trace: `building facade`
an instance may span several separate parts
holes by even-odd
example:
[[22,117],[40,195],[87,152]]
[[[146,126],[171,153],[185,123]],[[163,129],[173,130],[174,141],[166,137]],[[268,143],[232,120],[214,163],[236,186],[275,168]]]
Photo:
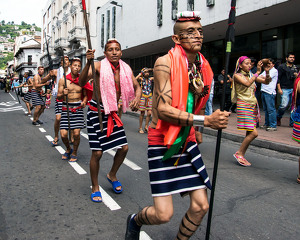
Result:
[[[204,42],[202,51],[211,64],[214,72],[218,74],[224,65],[225,59],[225,37],[231,0],[225,0],[142,0],[138,1],[132,0],[120,0],[116,1],[109,1],[100,8],[97,12],[97,19],[96,23],[99,34],[97,34],[96,53],[96,57],[100,59],[104,57],[103,51],[105,42],[110,38],[117,38],[122,46],[123,56],[137,74],[144,66],[153,67],[155,60],[160,56],[166,53],[174,44],[171,39],[173,32],[173,27],[175,16],[178,11],[183,11],[190,10],[201,11],[201,22],[204,32]],[[299,0],[255,0],[251,1],[239,0],[236,7],[236,17],[235,30],[236,40],[233,46],[229,68],[229,72],[233,72],[236,60],[239,56],[244,55],[258,59],[269,57],[280,60],[285,61],[285,56],[287,52],[294,52],[296,56],[296,64],[299,57],[300,59],[300,22],[297,11],[299,7]]]
[[22,36],[16,37],[15,43],[14,62],[14,71],[18,73],[19,76],[23,76],[26,71],[28,71],[29,72],[31,76],[37,74],[37,68],[40,64],[41,49],[40,36],[30,36],[24,35],[26,36]]
[[[43,54],[41,58],[41,63],[45,68],[49,67],[46,42],[47,40],[49,42],[48,46],[49,52],[53,60],[54,66],[56,69],[60,63],[60,57],[64,54],[68,55],[70,59],[74,57],[79,57],[85,64],[85,56],[87,48],[86,34],[83,14],[82,11],[82,0],[48,0],[42,14],[43,18],[42,35],[42,43],[41,50]],[[90,31],[92,46],[95,49],[95,45],[97,33],[97,23],[96,25],[97,12],[103,4],[107,3],[107,0],[87,0],[86,2],[88,19],[90,26]]]

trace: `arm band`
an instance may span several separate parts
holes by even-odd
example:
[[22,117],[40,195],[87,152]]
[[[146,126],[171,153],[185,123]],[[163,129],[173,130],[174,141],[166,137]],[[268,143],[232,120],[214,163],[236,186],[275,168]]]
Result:
[[204,126],[204,122],[205,116],[203,115],[193,115],[193,125],[196,126]]

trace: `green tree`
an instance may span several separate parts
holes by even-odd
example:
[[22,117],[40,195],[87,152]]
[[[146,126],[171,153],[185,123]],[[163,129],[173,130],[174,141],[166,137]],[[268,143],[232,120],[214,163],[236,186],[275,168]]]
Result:
[[0,69],[5,69],[6,67],[7,62],[13,60],[14,56],[14,53],[8,53],[8,55],[6,57],[0,58]]
[[5,20],[2,20],[1,23],[3,25],[5,25]]

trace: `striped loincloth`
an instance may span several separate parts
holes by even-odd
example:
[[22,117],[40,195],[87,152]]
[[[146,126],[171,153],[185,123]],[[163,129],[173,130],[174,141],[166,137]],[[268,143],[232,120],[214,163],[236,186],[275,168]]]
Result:
[[144,98],[146,97],[141,97],[139,109],[139,111],[151,110],[152,108],[152,97]]
[[55,115],[61,115],[62,109],[62,101],[58,101],[56,98],[55,103]]
[[40,106],[45,105],[45,103],[40,93],[40,91],[39,93],[36,89],[32,89],[31,92],[31,97],[32,105],[35,106]]
[[[80,107],[81,103],[81,101],[77,102],[75,102],[69,103],[69,111],[70,125],[70,129],[81,129],[85,128],[85,124],[84,115],[83,109]],[[65,102],[64,104],[63,102],[62,107],[61,118],[60,125],[60,129],[64,129],[68,130],[68,121],[67,110],[65,110],[63,109],[67,107]]]
[[[105,152],[112,149],[116,148],[120,148],[125,145],[128,145],[125,132],[123,126],[118,127],[114,119],[113,120],[114,126],[113,131],[109,137],[107,137],[107,127],[108,115],[105,115],[102,111],[103,132],[100,131],[100,127],[99,123],[98,112],[94,111],[93,112],[89,106],[87,114],[87,128],[88,132],[90,149],[93,150],[101,151]],[[96,101],[92,100],[89,102],[92,107],[97,107]],[[101,110],[104,110],[102,104],[100,104]]]
[[27,90],[29,91],[24,95],[24,101],[29,103],[31,99],[31,90]]
[[[179,153],[174,155],[169,160],[161,161],[168,148],[162,145],[148,145],[148,161],[150,181],[152,193],[152,197],[164,196],[179,193],[183,196],[188,192],[198,189],[211,188],[210,181],[198,147],[196,142],[191,141],[187,143],[186,150],[182,153],[183,149],[181,148]],[[155,135],[157,130],[149,128],[148,139],[152,134]],[[178,166],[173,166],[179,157]]]
[[242,130],[253,131],[255,127],[256,129],[257,117],[257,112],[256,105],[250,104],[238,99],[237,104],[236,113],[237,111],[237,128],[240,130]]

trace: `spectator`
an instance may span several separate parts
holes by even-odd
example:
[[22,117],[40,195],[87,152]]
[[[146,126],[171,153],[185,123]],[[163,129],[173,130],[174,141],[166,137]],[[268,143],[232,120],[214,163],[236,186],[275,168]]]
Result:
[[[297,69],[295,65],[293,64],[295,60],[295,55],[291,52],[286,55],[286,63],[281,64],[278,68],[278,80],[277,84],[278,92],[280,95],[280,100],[281,100],[279,108],[278,106],[277,117],[277,126],[281,126],[281,119],[284,115],[285,111],[292,100],[292,96],[293,88],[294,81],[297,75]],[[293,122],[291,118],[290,119],[290,126],[292,126]]]
[[[230,111],[231,105],[232,105],[231,100],[231,84],[233,80],[230,76],[231,75],[227,75],[226,85],[225,96],[225,101],[224,110],[229,111]],[[219,88],[219,94],[220,104],[222,104],[222,97],[223,87],[225,76],[225,69],[223,68],[220,75],[218,77],[218,81],[220,85]],[[233,112],[235,112],[234,109]]]
[[[269,84],[261,84],[261,96],[262,100],[263,108],[265,112],[265,123],[261,128],[265,129],[268,131],[277,131],[276,124],[276,111],[275,104],[276,90],[276,86],[278,78],[278,72],[276,68],[274,66],[275,62],[274,59],[269,58],[270,62],[269,64],[271,69],[270,69],[269,73],[272,80]],[[266,76],[266,72],[265,71],[259,76]]]

